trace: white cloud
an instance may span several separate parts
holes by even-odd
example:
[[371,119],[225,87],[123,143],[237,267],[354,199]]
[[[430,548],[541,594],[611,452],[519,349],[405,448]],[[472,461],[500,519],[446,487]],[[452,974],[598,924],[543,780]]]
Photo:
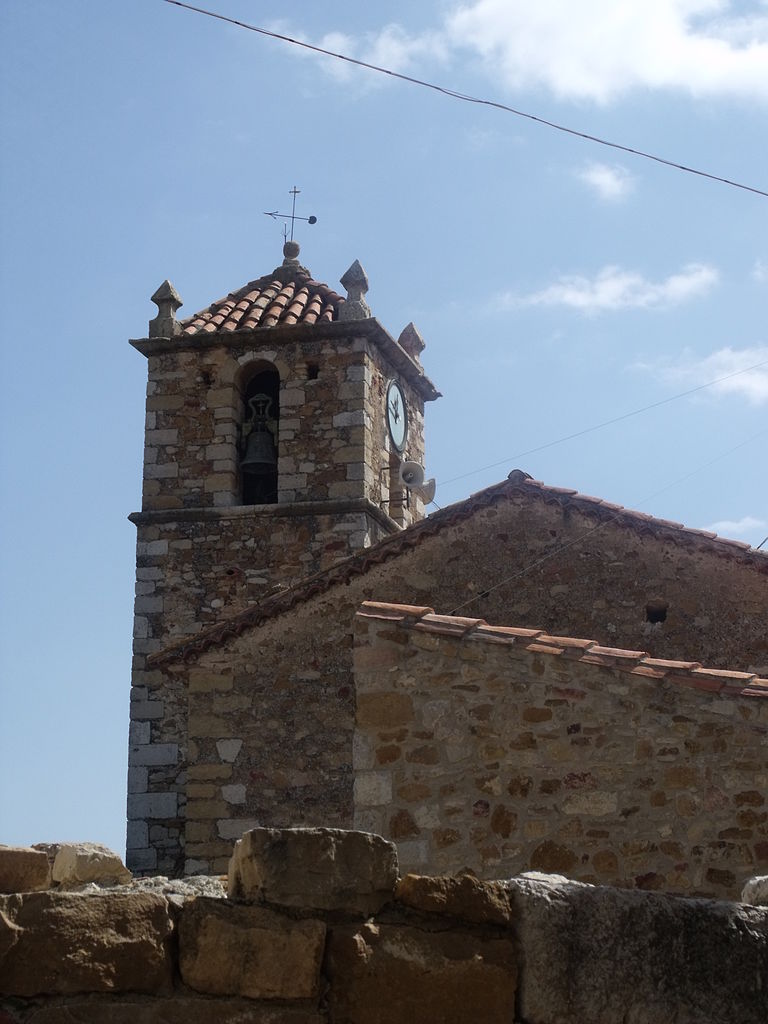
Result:
[[[343,32],[331,31],[316,40],[310,40],[298,33],[289,31],[283,21],[270,25],[273,30],[311,44],[325,50],[399,73],[408,73],[423,62],[444,60],[447,54],[446,40],[441,32],[428,32],[418,35],[410,35],[397,24],[389,24],[377,32],[371,32],[355,37]],[[329,76],[341,82],[347,82],[355,71],[354,64],[300,47],[290,47],[293,56],[314,58]],[[369,74],[369,85],[381,84],[384,80],[382,76]]]
[[579,0],[537,0],[536,4],[512,3],[507,0],[478,0],[460,5],[447,19],[446,33],[454,46],[478,53],[491,73],[502,78],[510,89],[543,87],[560,97],[606,102],[633,89],[670,89],[687,92],[697,97],[718,95],[768,99],[768,16],[757,10],[738,16],[729,0]]
[[649,280],[640,274],[614,266],[605,266],[593,279],[578,275],[564,276],[552,285],[526,296],[517,296],[511,293],[501,296],[500,303],[504,306],[535,305],[562,305],[588,313],[594,313],[627,309],[644,309],[661,308],[677,304],[705,294],[717,283],[719,274],[712,266],[692,263],[687,265],[679,272],[657,282]]
[[768,529],[768,521],[750,515],[746,515],[737,520],[719,520],[704,527],[705,530],[713,532],[725,537],[729,537],[738,538],[750,534],[754,531]]
[[[427,32],[410,34],[396,23],[358,37],[333,31],[318,41],[318,45],[398,72],[425,71],[428,62],[452,56],[464,61],[468,52],[479,60],[488,78],[512,91],[540,87],[561,98],[607,103],[630,91],[671,90],[699,97],[738,97],[768,102],[768,15],[765,4],[746,10],[731,0],[578,0],[536,0],[536,4],[503,0],[455,0],[441,24]],[[328,74],[346,80],[352,68],[332,58],[321,57],[321,65]]]
[[598,162],[592,162],[576,172],[578,178],[583,182],[595,190],[601,199],[611,202],[617,202],[627,197],[634,187],[634,180],[632,176],[626,169],[619,165],[610,165]]
[[[740,395],[755,405],[768,402],[768,344],[736,349],[726,346],[702,358],[690,352],[684,352],[676,363],[652,367],[646,365],[644,369],[651,369],[664,379],[677,385],[684,384],[695,386],[717,380],[718,383],[707,389],[711,393],[725,395]],[[750,367],[756,367],[745,372]]]
[[768,284],[768,263],[760,259],[757,259],[752,269],[751,275],[754,281],[761,284]]

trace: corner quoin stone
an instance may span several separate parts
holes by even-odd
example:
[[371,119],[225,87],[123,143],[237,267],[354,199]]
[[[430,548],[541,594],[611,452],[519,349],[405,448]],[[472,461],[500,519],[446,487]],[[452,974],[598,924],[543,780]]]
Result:
[[228,888],[230,898],[253,902],[269,902],[277,905],[368,914],[375,913],[386,903],[392,900],[398,875],[397,853],[395,845],[372,833],[322,828],[271,829],[258,828],[248,832],[237,842],[230,862]]

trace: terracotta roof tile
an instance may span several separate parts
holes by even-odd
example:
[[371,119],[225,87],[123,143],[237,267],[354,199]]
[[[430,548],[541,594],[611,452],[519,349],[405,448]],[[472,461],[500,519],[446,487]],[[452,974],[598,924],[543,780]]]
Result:
[[[727,559],[737,559],[768,576],[768,551],[759,551],[744,544],[654,518],[650,514],[614,506],[611,512],[600,499],[591,498],[571,489],[548,486],[535,479],[506,480],[476,493],[464,500],[445,507],[406,529],[395,533],[323,571],[308,577],[293,586],[198,634],[151,655],[148,660],[150,664],[160,665],[182,659],[192,659],[202,652],[267,620],[278,616],[291,608],[354,578],[365,574],[371,569],[403,554],[444,530],[467,520],[482,510],[520,496],[533,503],[540,502],[584,515],[600,524],[614,524],[617,528],[633,530],[642,536],[653,536],[670,544]],[[483,627],[495,631],[504,627]]]
[[305,268],[279,267],[271,274],[250,282],[239,289],[213,303],[205,309],[181,321],[182,333],[188,335],[211,333],[219,329],[226,331],[261,328],[300,323],[315,324],[318,320],[330,322],[338,319],[338,309],[345,299],[325,284],[314,280]]
[[385,603],[365,602],[357,614],[359,618],[398,622],[403,628],[457,638],[461,641],[490,642],[502,634],[528,653],[561,656],[566,648],[577,651],[576,660],[690,688],[731,697],[735,696],[768,698],[768,680],[749,673],[704,668],[694,662],[650,658],[646,652],[603,647],[589,640],[566,637],[555,638],[533,630],[490,626],[483,620],[456,616],[436,615],[431,609]]

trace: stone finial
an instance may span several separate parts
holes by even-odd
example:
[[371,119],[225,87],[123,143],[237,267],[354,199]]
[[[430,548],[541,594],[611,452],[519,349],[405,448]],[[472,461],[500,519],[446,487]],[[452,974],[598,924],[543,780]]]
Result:
[[175,316],[176,310],[183,305],[181,297],[167,278],[150,298],[158,307],[158,316],[149,321],[149,337],[172,337],[181,333],[181,327]]
[[508,474],[507,479],[513,484],[517,485],[522,483],[527,480],[531,480],[533,476],[520,469],[514,469]]
[[363,297],[367,293],[369,285],[368,278],[361,264],[356,259],[340,280],[341,285],[347,290],[347,300],[340,307],[338,317],[340,321],[366,319],[371,317],[371,311]]
[[283,265],[285,266],[298,265],[298,258],[300,251],[300,246],[298,242],[292,240],[284,242],[283,251],[284,258]]
[[425,349],[425,343],[420,333],[412,321],[403,330],[398,338],[398,342],[403,349],[415,360],[419,360],[419,354]]

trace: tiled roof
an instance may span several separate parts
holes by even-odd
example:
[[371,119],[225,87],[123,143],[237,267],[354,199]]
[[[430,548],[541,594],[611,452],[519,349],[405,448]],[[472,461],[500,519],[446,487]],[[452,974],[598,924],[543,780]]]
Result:
[[312,279],[311,274],[302,267],[292,268],[279,267],[271,274],[250,282],[199,312],[181,321],[182,333],[188,335],[292,325],[301,323],[310,325],[337,320],[339,307],[345,300],[327,285]]
[[643,536],[650,536],[681,547],[727,559],[737,559],[768,575],[768,552],[758,551],[742,542],[720,538],[711,532],[686,528],[681,524],[661,519],[564,488],[547,486],[519,470],[512,470],[507,479],[440,510],[406,529],[395,533],[323,571],[310,576],[188,639],[170,646],[149,656],[148,664],[160,665],[182,660],[192,660],[205,651],[237,636],[340,584],[345,583],[402,554],[445,529],[468,519],[479,511],[519,495],[583,514],[600,525],[613,523]]
[[738,696],[768,699],[768,678],[761,678],[752,673],[703,668],[699,663],[652,658],[645,652],[604,647],[593,640],[548,635],[542,630],[490,626],[482,619],[434,614],[433,608],[367,601],[363,604],[356,617],[393,623],[405,628],[465,640],[513,646],[530,653],[562,657],[585,664],[614,668],[635,675],[731,697]]

